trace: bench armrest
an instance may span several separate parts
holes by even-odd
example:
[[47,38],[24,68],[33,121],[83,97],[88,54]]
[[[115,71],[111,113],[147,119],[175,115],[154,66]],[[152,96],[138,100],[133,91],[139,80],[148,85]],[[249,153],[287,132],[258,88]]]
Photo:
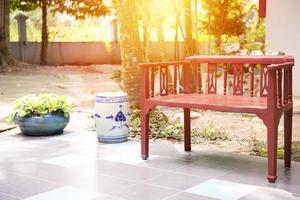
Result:
[[283,106],[285,106],[289,104],[292,104],[292,67],[294,66],[294,62],[285,62],[287,63],[274,64],[267,66],[268,80],[268,108],[271,109],[277,109]]
[[[171,92],[168,90],[172,89],[172,95],[180,92],[189,93],[189,71],[190,61],[170,61],[168,62],[156,62],[139,64],[141,68],[141,77],[142,75],[141,84],[141,101],[153,97],[158,92],[160,96],[168,95]],[[154,85],[157,84],[157,80],[154,78],[158,78],[159,82],[159,92]],[[173,87],[169,87],[169,83],[171,83]],[[155,77],[158,72],[159,76]],[[179,87],[181,88],[179,92]]]

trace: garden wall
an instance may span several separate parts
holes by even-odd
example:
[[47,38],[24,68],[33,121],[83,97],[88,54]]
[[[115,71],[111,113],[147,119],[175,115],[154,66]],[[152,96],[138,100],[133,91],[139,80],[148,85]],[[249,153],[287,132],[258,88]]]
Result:
[[[120,45],[118,42],[112,43],[109,44],[110,48],[107,48],[107,44],[104,42],[50,42],[48,49],[48,55],[47,59],[49,65],[59,65],[74,64],[78,65],[97,64],[121,64]],[[23,61],[30,63],[38,64],[40,55],[40,42],[28,42],[22,47],[24,48],[22,56],[20,42],[11,42],[10,45],[11,51],[14,57],[20,60],[23,57]],[[161,49],[157,42],[150,43],[149,56],[151,61],[160,60],[161,53]],[[166,42],[167,60],[174,60],[174,42]],[[184,59],[184,43],[180,41],[179,46],[180,59]],[[202,54],[208,53],[206,49],[202,47]],[[199,46],[208,46],[199,44]]]

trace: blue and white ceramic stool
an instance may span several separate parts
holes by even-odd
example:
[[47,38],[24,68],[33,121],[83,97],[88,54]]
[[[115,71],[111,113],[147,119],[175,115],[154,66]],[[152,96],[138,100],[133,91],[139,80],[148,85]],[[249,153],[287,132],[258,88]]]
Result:
[[106,143],[118,143],[122,142],[127,141],[129,128],[129,108],[128,97],[126,93],[120,92],[105,92],[96,94],[95,113],[95,120],[97,137],[99,142]]

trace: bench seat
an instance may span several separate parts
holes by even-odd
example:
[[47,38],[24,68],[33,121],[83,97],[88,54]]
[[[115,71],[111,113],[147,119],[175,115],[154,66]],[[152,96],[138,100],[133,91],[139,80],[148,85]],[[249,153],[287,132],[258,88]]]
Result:
[[267,97],[258,97],[236,96],[228,95],[202,94],[198,94],[192,93],[194,94],[181,94],[162,96],[157,96],[146,100],[148,104],[164,106],[176,107],[185,108],[194,108],[208,110],[212,110],[226,112],[230,112],[253,113],[262,113],[266,112],[267,108]]

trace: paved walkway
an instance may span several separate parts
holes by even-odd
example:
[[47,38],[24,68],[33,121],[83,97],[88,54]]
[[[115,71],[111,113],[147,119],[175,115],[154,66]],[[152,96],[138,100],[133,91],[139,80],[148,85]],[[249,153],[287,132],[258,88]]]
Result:
[[267,160],[263,158],[231,153],[205,151],[201,149],[193,149],[192,153],[183,152],[183,145],[178,145],[156,142],[152,142],[150,146],[151,155],[148,161],[141,160],[139,154],[140,150],[139,141],[131,141],[119,144],[98,144],[95,134],[87,131],[78,131],[81,125],[77,123],[77,127],[68,127],[63,135],[48,137],[27,137],[20,134],[0,136],[0,199],[7,200],[19,199],[42,200],[55,200],[59,199],[68,200],[116,200],[120,199],[135,200],[147,200],[166,199],[170,200],[229,199],[300,199],[300,163],[292,162],[292,169],[284,169],[282,160],[278,165],[278,181],[274,184],[269,184],[266,179],[266,168]]

